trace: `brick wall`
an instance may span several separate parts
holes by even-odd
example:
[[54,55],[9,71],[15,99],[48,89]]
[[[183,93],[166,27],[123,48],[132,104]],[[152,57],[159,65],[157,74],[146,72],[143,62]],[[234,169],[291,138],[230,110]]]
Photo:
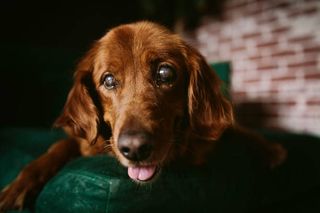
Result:
[[302,132],[320,135],[320,1],[316,0],[227,0],[224,5],[223,16],[221,20],[205,18],[195,32],[194,44],[210,62],[223,61],[232,61],[232,86],[231,90],[232,98],[237,110],[239,122],[249,126],[275,128],[295,132]]

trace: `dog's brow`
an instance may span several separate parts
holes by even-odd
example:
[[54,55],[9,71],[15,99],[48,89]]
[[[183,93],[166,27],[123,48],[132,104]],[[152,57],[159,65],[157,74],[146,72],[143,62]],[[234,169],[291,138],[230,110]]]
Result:
[[128,48],[133,46],[134,38],[134,31],[129,27],[121,27],[123,28],[119,28],[114,31],[114,34],[116,42],[124,49]]

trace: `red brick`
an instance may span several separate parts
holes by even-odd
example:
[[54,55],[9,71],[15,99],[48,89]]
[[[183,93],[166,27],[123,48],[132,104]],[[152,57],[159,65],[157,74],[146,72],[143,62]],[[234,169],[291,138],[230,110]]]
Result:
[[292,75],[286,75],[288,76],[274,77],[271,79],[273,82],[283,81],[287,81],[294,80],[296,79],[296,76]]
[[248,93],[246,91],[242,90],[239,91],[238,89],[237,91],[233,91],[232,94],[235,95],[245,95]]
[[276,69],[279,67],[276,65],[271,64],[273,65],[262,65],[257,67],[257,70],[267,70]]
[[257,18],[257,22],[259,25],[263,24],[267,24],[272,23],[278,20],[279,19],[275,16],[265,17],[261,17],[261,16]]
[[259,51],[256,55],[248,57],[249,60],[260,60],[264,58],[264,55],[263,57]]
[[311,35],[304,35],[302,36],[295,37],[289,38],[289,40],[287,41],[292,42],[300,42],[298,43],[303,42],[307,42],[313,39],[315,37]]
[[282,101],[278,102],[274,101],[272,102],[268,102],[267,104],[279,107],[282,106],[295,106],[297,104],[296,101],[292,100],[293,101],[280,102]]
[[283,27],[278,27],[272,30],[271,32],[274,33],[284,33],[290,30],[290,27],[285,26]]
[[237,92],[232,92],[231,96],[233,100],[242,99],[247,96],[247,92],[245,91],[235,91]]
[[244,79],[244,82],[249,83],[250,83],[260,82],[262,80],[259,78],[247,78],[249,79]]
[[305,47],[303,50],[305,53],[314,52],[320,53],[320,45],[314,45],[316,46]]
[[291,56],[295,55],[295,51],[285,50],[283,51],[278,51],[274,53],[271,54],[272,57],[280,57],[278,56],[284,57]]
[[305,79],[308,79],[306,80],[311,79],[316,79],[320,80],[320,72],[317,72],[313,73],[306,73],[305,75]]
[[271,13],[276,9],[285,9],[290,6],[290,3],[288,2],[280,2],[276,1],[272,4],[269,3],[268,0],[261,0],[263,1],[258,1],[257,5],[256,3],[256,8],[251,9],[245,14],[249,15],[253,15],[260,14],[263,12]]
[[221,27],[219,26],[212,26],[210,27],[209,27],[206,29],[208,33],[213,34],[211,35],[216,35],[217,34],[221,31]]
[[290,13],[289,11],[288,17],[291,18],[295,16],[298,16],[303,14],[306,15],[312,15],[318,12],[318,9],[315,7],[311,7],[313,8],[303,8],[305,9],[300,8],[296,8],[291,11]]
[[258,49],[259,48],[264,47],[272,47],[278,44],[278,41],[269,41],[267,42],[262,42],[257,44]]
[[301,10],[297,9],[298,8],[295,8],[291,9],[292,10],[288,13],[287,17],[288,15],[288,18],[292,18],[301,14]]
[[294,63],[288,64],[289,69],[290,68],[299,67],[311,66],[315,66],[316,68],[317,62],[316,60],[312,60],[314,61],[309,61]]
[[268,92],[268,93],[275,94],[279,93],[279,90],[274,88],[270,88]]
[[253,39],[259,37],[261,37],[262,34],[260,32],[257,32],[253,33],[248,33],[243,35],[242,37],[245,39]]
[[277,9],[283,9],[281,10],[287,9],[289,9],[287,8],[291,6],[291,2],[282,2],[277,5],[276,6]]
[[229,43],[233,40],[231,38],[227,37],[220,37],[219,39],[219,43]]
[[318,10],[318,9],[314,7],[315,8],[309,8],[304,10],[303,13],[303,14],[310,15],[314,14],[319,11]]
[[250,16],[260,14],[264,11],[266,10],[264,9],[263,9],[261,4],[259,4],[254,8],[247,9],[247,10],[244,15]]
[[309,100],[305,103],[308,105],[314,106],[312,105],[320,106],[320,99],[311,99],[313,100]]
[[[304,56],[305,60],[308,61],[312,61],[316,60],[320,62],[320,57],[319,59],[320,55],[320,52],[319,51],[316,51],[312,52],[303,52],[305,53]],[[313,67],[315,66],[310,66]]]
[[302,71],[304,73],[312,73],[316,71],[318,69],[314,66],[307,66],[303,67],[298,67],[290,68],[287,70],[291,73],[300,73]]
[[238,47],[232,47],[231,50],[232,52],[243,51],[247,48],[244,46],[240,46]]

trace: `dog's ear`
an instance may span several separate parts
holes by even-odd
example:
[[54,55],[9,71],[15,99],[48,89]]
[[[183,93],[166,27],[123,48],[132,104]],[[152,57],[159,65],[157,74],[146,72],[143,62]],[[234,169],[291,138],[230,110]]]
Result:
[[62,127],[66,132],[72,136],[86,139],[88,142],[93,143],[96,141],[98,133],[98,125],[99,119],[98,110],[95,104],[93,95],[92,94],[95,90],[94,85],[92,79],[92,74],[96,52],[97,47],[95,45],[85,56],[80,62],[77,67],[76,71],[74,75],[74,83],[69,93],[63,110],[61,115],[57,119],[54,124],[55,127]]
[[221,81],[211,68],[207,63],[202,55],[198,51],[191,47],[187,47],[187,57],[189,69],[188,101],[188,109],[191,128],[194,134],[204,139],[217,140],[225,129],[233,124],[233,112],[231,104],[223,95],[221,89]]

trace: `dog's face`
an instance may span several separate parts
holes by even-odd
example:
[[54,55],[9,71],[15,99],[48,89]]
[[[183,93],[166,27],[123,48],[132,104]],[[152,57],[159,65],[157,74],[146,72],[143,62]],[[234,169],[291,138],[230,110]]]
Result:
[[112,151],[120,162],[127,167],[129,176],[136,181],[146,181],[151,180],[162,166],[184,153],[188,153],[188,141],[186,131],[203,139],[216,139],[221,133],[232,121],[231,107],[219,92],[219,82],[201,56],[178,37],[162,27],[148,22],[141,22],[136,24],[123,25],[113,29],[97,42],[80,64],[76,73],[74,86],[70,93],[63,114],[58,120],[58,124],[63,127],[74,136],[86,138],[90,142],[95,140],[110,128],[112,133],[111,138],[108,142]]
[[161,164],[171,153],[170,147],[173,146],[175,130],[180,119],[181,119],[186,108],[186,98],[176,98],[186,96],[185,61],[179,46],[179,40],[174,36],[171,37],[163,36],[163,32],[159,29],[156,30],[147,26],[141,26],[139,30],[131,26],[123,26],[113,30],[100,40],[102,44],[96,58],[96,66],[93,72],[93,79],[99,93],[104,111],[103,117],[105,122],[109,124],[112,130],[112,149],[122,164],[129,167],[152,167]]

